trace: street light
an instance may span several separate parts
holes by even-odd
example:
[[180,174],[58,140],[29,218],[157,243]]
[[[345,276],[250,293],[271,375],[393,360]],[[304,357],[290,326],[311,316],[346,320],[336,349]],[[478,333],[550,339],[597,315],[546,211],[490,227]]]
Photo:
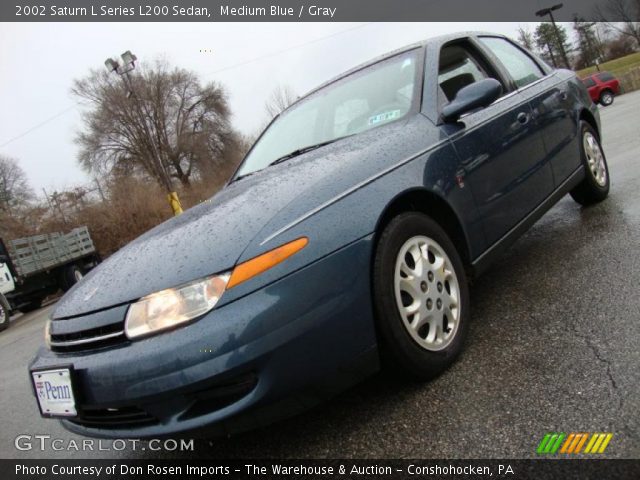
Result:
[[104,63],[107,69],[110,73],[115,72],[121,75],[126,74],[131,71],[135,68],[135,62],[137,58],[132,52],[128,50],[121,55],[122,65],[118,61],[111,58],[106,59]]
[[553,14],[553,12],[562,8],[564,4],[560,3],[537,11],[535,16],[543,17],[548,15],[549,16],[554,29],[555,36],[561,51],[566,67],[570,69],[568,58],[557,26]]
[[121,55],[122,64],[111,58],[106,59],[104,63],[109,73],[117,73],[123,81],[128,90],[127,97],[134,99],[135,106],[146,136],[151,147],[154,159],[168,192],[167,198],[175,217],[183,212],[179,198],[176,192],[172,190],[170,177],[161,161],[161,157],[158,151],[155,140],[151,132],[147,123],[148,114],[146,116],[141,107],[129,74],[134,69],[137,58],[129,49]]

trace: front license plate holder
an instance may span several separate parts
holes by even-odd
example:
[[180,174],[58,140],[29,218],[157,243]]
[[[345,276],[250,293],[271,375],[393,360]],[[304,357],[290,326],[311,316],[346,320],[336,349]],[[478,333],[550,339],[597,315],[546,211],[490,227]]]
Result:
[[43,417],[74,417],[78,415],[76,403],[76,398],[73,387],[73,371],[71,367],[66,366],[64,367],[56,367],[39,370],[31,371],[32,381],[40,412]]

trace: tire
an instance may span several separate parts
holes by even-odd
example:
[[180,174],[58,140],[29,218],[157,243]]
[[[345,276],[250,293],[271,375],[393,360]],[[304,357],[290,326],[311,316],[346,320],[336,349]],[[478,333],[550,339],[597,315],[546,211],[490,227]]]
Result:
[[64,292],[68,291],[70,289],[83,278],[83,273],[79,266],[75,264],[73,264],[66,267],[63,272],[62,276],[61,287]]
[[575,201],[580,204],[586,206],[594,204],[602,201],[608,196],[610,185],[610,180],[607,162],[599,140],[597,132],[586,122],[580,122],[580,150],[581,160],[585,168],[585,177],[582,182],[573,189],[570,194]]
[[[469,293],[463,263],[458,252],[444,230],[427,215],[411,212],[398,215],[384,229],[377,244],[373,272],[373,287],[377,327],[383,363],[391,362],[415,379],[425,380],[437,376],[453,363],[461,351],[467,334],[470,309]],[[451,305],[448,311],[452,318],[444,321],[447,304]],[[413,307],[417,308],[415,315],[408,313]]]
[[10,307],[4,295],[0,294],[0,332],[8,328],[10,323]]
[[610,90],[605,90],[600,93],[599,103],[603,106],[608,106],[614,103],[614,95],[612,91]]
[[34,299],[28,303],[19,307],[18,310],[23,313],[28,313],[37,310],[42,307],[43,298],[36,298],[38,299]]

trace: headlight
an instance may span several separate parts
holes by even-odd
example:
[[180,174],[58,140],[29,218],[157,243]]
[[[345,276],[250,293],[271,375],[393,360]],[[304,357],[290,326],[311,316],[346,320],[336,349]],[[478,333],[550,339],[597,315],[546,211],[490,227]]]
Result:
[[225,290],[230,277],[229,273],[210,277],[192,282],[178,287],[165,290],[144,297],[129,307],[125,322],[125,332],[128,338],[132,339],[144,336],[180,325],[204,314],[214,308]]
[[44,337],[46,347],[50,349],[51,347],[51,319],[47,319],[46,324],[45,322]]
[[169,329],[198,317],[213,309],[226,289],[230,289],[272,268],[303,249],[308,243],[308,238],[301,237],[251,259],[238,265],[230,272],[195,281],[178,287],[165,290],[144,297],[129,307],[125,321],[125,334],[131,339],[142,337],[164,330]]

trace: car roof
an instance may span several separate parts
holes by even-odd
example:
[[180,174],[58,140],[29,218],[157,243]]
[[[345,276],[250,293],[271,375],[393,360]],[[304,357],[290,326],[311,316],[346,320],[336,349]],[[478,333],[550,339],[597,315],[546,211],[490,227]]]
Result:
[[438,44],[440,45],[457,40],[475,36],[490,36],[508,38],[503,35],[491,32],[481,31],[465,31],[431,37],[427,39],[404,46],[376,57],[366,62],[362,63],[319,85],[297,99],[291,106],[294,105],[308,96],[360,70],[362,70],[394,56],[430,45]]

